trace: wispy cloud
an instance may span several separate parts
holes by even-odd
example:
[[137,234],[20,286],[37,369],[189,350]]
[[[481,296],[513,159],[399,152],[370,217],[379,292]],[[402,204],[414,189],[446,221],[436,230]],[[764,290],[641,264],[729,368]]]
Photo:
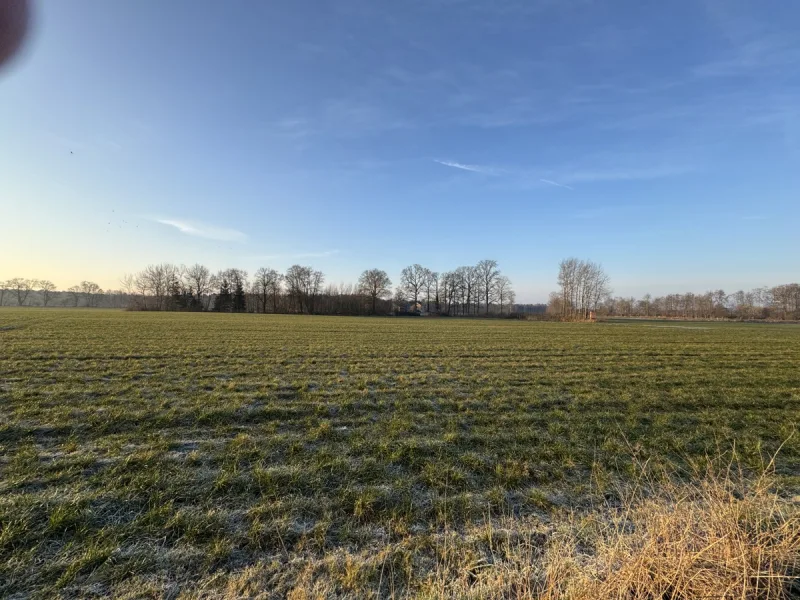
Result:
[[434,162],[449,167],[472,172],[492,175],[496,174],[500,171],[493,167],[478,165],[473,165],[456,162],[454,161],[434,159]]
[[619,161],[606,157],[601,161],[586,161],[586,168],[574,165],[560,167],[556,166],[512,166],[494,167],[466,164],[453,161],[435,160],[438,164],[461,170],[496,176],[495,184],[508,187],[530,189],[541,188],[542,184],[574,191],[574,183],[594,183],[651,180],[676,176],[697,171],[695,167],[667,162],[653,165],[625,165],[629,161],[621,157]]
[[540,178],[539,181],[549,185],[567,189],[570,190],[574,190],[574,188],[568,185],[563,184],[547,179]]
[[767,69],[783,69],[790,65],[795,64],[800,56],[800,51],[793,37],[782,35],[766,35],[760,37],[756,37],[738,46],[732,55],[697,65],[691,72],[698,77],[720,77],[740,75],[750,73],[762,74]]
[[150,220],[175,228],[182,233],[188,235],[221,241],[236,242],[244,242],[248,239],[246,234],[238,230],[218,227],[193,221],[189,221],[174,219],[154,218]]
[[603,169],[578,171],[566,174],[560,179],[571,182],[605,182],[646,180],[657,179],[690,173],[696,169],[688,166],[678,165],[661,165],[653,167],[620,168],[616,167]]
[[277,121],[273,125],[273,132],[277,135],[283,136],[296,139],[308,137],[317,133],[308,119],[301,117],[287,117]]

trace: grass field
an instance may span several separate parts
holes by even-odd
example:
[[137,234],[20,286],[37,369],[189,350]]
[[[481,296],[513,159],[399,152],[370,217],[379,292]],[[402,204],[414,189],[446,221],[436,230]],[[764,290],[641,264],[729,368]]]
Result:
[[[425,578],[448,553],[447,531],[467,536],[477,524],[528,518],[546,524],[566,513],[608,498],[617,482],[635,476],[634,459],[685,466],[734,443],[744,465],[755,468],[797,429],[800,418],[800,326],[655,323],[569,324],[471,320],[146,313],[94,310],[0,309],[0,596],[208,597],[243,594],[283,597],[315,589],[353,597],[414,591],[424,595]],[[792,491],[800,487],[800,435],[787,441],[776,461],[780,483]],[[465,543],[460,551],[478,553],[478,543]]]

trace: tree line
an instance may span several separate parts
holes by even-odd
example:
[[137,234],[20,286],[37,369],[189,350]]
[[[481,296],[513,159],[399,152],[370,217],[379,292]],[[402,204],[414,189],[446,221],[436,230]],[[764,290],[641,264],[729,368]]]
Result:
[[[25,306],[35,305],[42,306],[80,306],[97,307],[105,303],[108,294],[103,291],[98,284],[90,281],[84,281],[65,290],[59,291],[54,283],[48,280],[23,278],[16,277],[5,281],[0,280],[0,306],[8,305]],[[110,291],[111,295],[118,295],[122,292]]]
[[54,306],[111,306],[142,310],[365,315],[370,314],[423,314],[499,316],[514,313],[515,295],[510,279],[502,274],[495,260],[484,260],[473,266],[464,266],[441,274],[416,263],[403,269],[399,284],[394,288],[388,273],[378,268],[365,270],[354,284],[326,284],[324,273],[309,266],[293,265],[283,272],[264,266],[251,275],[243,269],[231,268],[213,272],[202,264],[187,266],[165,263],[149,265],[140,272],[123,276],[120,289],[103,292],[94,282],[84,282],[65,291],[57,291],[51,282],[17,278],[0,283],[0,304]]
[[648,293],[641,298],[629,297],[620,297],[608,298],[603,304],[602,309],[603,313],[612,316],[688,318],[714,319],[719,318],[734,318],[750,320],[770,319],[783,320],[800,320],[800,283],[792,283],[771,287],[763,287],[750,290],[740,290],[729,294],[720,289],[701,293],[677,293],[654,297]]
[[794,283],[769,287],[762,287],[747,291],[741,290],[729,294],[721,289],[700,293],[669,294],[657,297],[647,294],[639,299],[632,297],[613,297],[609,278],[600,264],[569,257],[559,264],[558,280],[559,290],[550,295],[546,311],[552,316],[567,320],[586,320],[593,311],[599,316],[691,318],[711,319],[716,318],[800,320],[800,284]]
[[496,261],[489,260],[439,273],[417,264],[404,268],[396,289],[385,271],[378,269],[365,270],[355,284],[325,284],[324,273],[308,266],[294,265],[282,273],[267,267],[258,269],[251,277],[242,269],[226,269],[215,273],[199,263],[188,267],[165,263],[149,266],[137,273],[123,277],[120,289],[104,290],[95,282],[85,281],[60,291],[50,280],[15,278],[0,282],[0,306],[51,306],[127,308],[137,310],[164,310],[364,315],[378,314],[507,315],[533,315],[545,312],[557,319],[582,320],[594,312],[599,316],[800,320],[800,284],[796,283],[738,291],[729,294],[722,290],[668,294],[655,297],[648,293],[641,298],[612,296],[609,278],[600,264],[570,257],[560,262],[558,277],[559,290],[551,294],[547,304],[517,304],[510,280],[500,272]]

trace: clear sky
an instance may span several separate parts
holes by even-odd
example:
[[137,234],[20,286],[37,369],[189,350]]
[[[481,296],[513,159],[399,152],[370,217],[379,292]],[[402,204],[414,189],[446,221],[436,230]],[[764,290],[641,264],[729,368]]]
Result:
[[603,263],[619,295],[772,285],[800,279],[800,2],[723,0],[652,2],[637,0],[365,0],[309,1],[127,0],[42,0],[35,5],[34,28],[22,55],[0,72],[0,279],[18,276],[48,278],[64,289],[85,278],[115,288],[121,275],[154,262],[203,263],[212,268],[312,265],[334,282],[355,281],[364,268],[383,267],[397,283],[402,266],[416,262],[441,271],[493,257],[513,280],[520,301],[543,301],[554,287],[558,260],[572,255]]

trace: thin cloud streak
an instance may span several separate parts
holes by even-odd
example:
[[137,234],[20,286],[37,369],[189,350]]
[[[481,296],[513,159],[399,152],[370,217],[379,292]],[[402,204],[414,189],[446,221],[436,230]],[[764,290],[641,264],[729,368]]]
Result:
[[574,191],[574,188],[568,185],[562,184],[559,183],[548,179],[540,179],[539,181],[549,185],[567,189],[573,191]]
[[235,242],[244,242],[248,239],[246,234],[237,230],[217,227],[193,221],[187,221],[175,219],[170,219],[156,218],[152,220],[158,223],[172,227],[187,235],[220,241]]
[[451,161],[434,159],[434,162],[444,166],[476,173],[489,174],[496,174],[497,170],[491,167],[476,165],[472,165]]
[[695,171],[693,167],[686,166],[664,165],[653,167],[613,168],[583,171],[578,171],[564,175],[561,179],[571,182],[604,182],[650,180],[682,175]]
[[[453,162],[435,160],[435,162],[453,168],[498,176],[508,185],[521,186],[527,189],[539,187],[543,184],[574,191],[574,183],[591,183],[641,181],[673,177],[696,172],[698,168],[686,165],[660,164],[653,166],[640,166],[622,167],[604,166],[584,169],[578,168],[540,167],[484,167]],[[550,179],[542,175],[554,176],[558,179]],[[623,164],[627,161],[619,161]]]

